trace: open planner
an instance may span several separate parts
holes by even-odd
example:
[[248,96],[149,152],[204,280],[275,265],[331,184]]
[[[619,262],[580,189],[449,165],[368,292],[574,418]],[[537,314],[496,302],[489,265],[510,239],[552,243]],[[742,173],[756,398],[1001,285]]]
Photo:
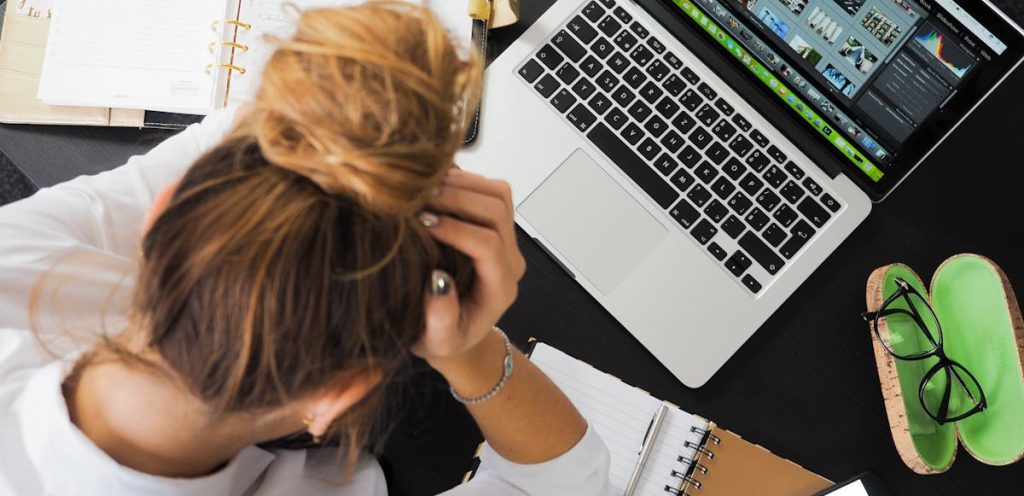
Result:
[[[155,110],[195,114],[202,114],[234,102],[250,100],[256,93],[262,70],[272,54],[274,46],[263,35],[289,37],[300,10],[318,7],[335,7],[362,3],[356,0],[131,0],[56,0],[37,97],[48,104],[76,106]],[[432,7],[455,38],[470,42],[473,21],[468,17],[465,3],[451,0],[408,0]]]
[[629,495],[662,496],[669,494],[696,496],[734,495],[785,496],[808,496],[831,486],[831,482],[736,435],[707,420],[654,397],[543,343],[534,343],[529,358],[561,388],[607,445],[611,455],[609,496]]

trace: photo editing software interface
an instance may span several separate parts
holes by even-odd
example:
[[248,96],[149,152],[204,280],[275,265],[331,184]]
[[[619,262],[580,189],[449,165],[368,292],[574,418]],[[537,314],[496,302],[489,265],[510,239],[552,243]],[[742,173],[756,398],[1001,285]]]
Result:
[[922,124],[945,107],[974,72],[1006,51],[1008,46],[953,0],[672,0],[686,15],[759,79],[763,84],[875,183],[891,172],[905,145]]

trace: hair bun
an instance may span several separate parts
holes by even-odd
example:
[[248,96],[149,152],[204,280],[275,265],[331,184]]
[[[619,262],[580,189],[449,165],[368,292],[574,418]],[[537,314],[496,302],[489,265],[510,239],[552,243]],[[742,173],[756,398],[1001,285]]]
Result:
[[440,184],[465,136],[467,109],[476,107],[482,69],[478,58],[463,59],[445,29],[428,9],[401,2],[371,2],[355,7],[308,10],[301,15],[293,39],[281,42],[267,66],[249,127],[267,161],[307,177],[328,193],[350,195],[364,207],[388,213],[407,214],[420,209],[431,190]]

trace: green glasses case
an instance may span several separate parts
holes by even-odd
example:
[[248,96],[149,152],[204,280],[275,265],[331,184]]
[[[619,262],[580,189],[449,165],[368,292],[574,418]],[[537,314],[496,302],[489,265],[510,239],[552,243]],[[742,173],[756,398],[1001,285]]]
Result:
[[[867,303],[869,311],[876,311],[897,289],[896,278],[902,278],[929,300],[942,328],[943,344],[947,356],[962,365],[975,376],[985,393],[988,408],[961,420],[940,425],[923,410],[918,393],[922,377],[937,358],[914,361],[899,360],[890,355],[872,332],[872,343],[891,432],[899,455],[910,469],[920,474],[935,474],[948,470],[954,461],[959,443],[978,461],[992,465],[1006,465],[1024,458],[1024,324],[1014,292],[1002,270],[992,261],[979,255],[961,254],[947,260],[935,271],[929,291],[920,277],[906,265],[895,264],[882,267],[872,272],[867,285]],[[883,338],[892,340],[915,339],[921,332],[914,322],[879,319],[878,332]]]

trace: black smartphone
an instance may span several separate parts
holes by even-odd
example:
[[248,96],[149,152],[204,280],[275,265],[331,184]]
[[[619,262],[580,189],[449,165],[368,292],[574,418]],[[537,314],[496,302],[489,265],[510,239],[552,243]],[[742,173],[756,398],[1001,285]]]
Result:
[[870,473],[863,473],[857,476],[816,494],[813,496],[890,496],[891,493],[887,490],[878,477]]

